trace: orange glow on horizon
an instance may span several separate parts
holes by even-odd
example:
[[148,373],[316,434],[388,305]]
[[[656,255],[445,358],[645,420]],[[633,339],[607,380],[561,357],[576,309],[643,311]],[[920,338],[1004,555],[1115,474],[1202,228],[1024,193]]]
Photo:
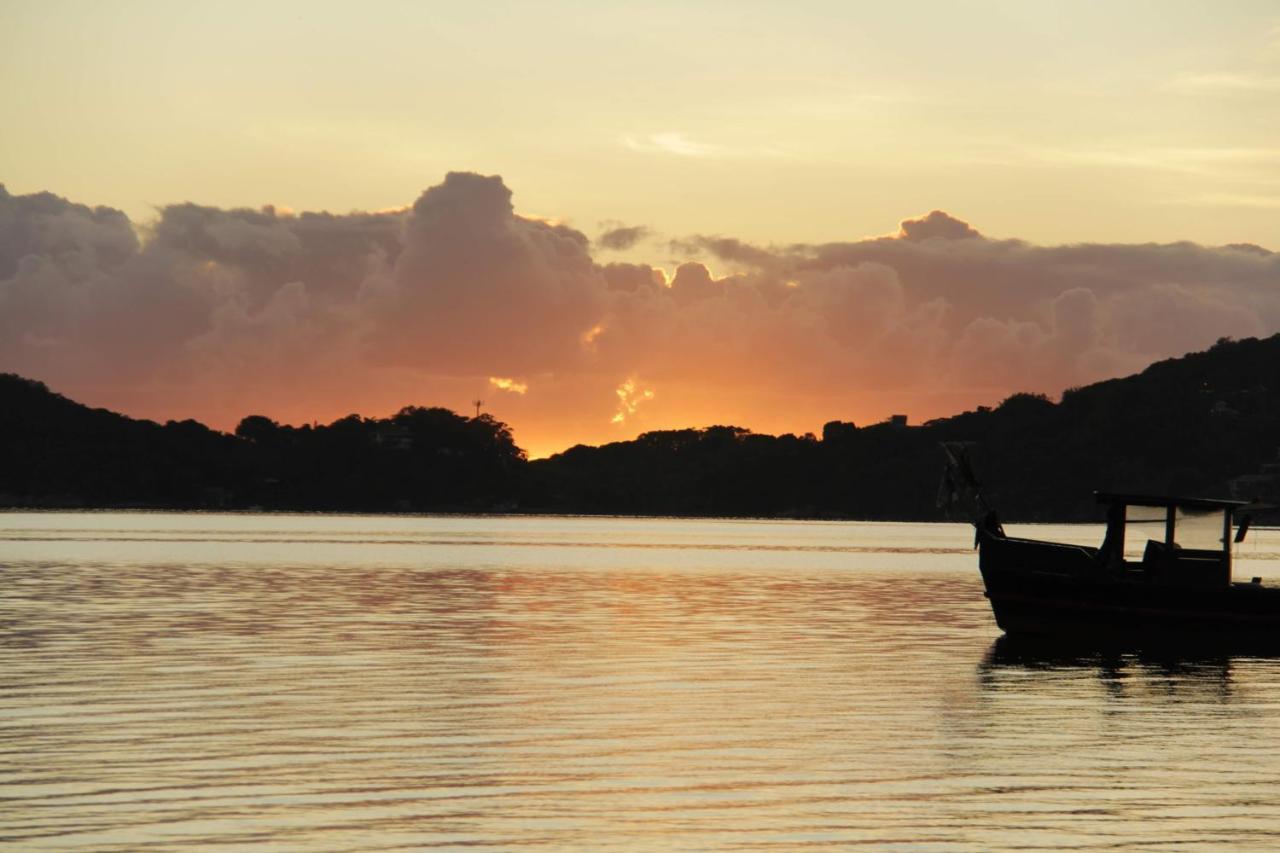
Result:
[[[729,425],[769,434],[821,434],[822,425],[831,420],[851,421],[862,427],[883,421],[892,413],[907,412],[913,426],[929,419],[954,415],[981,405],[996,405],[1009,393],[1001,389],[933,389],[915,392],[851,391],[823,396],[796,394],[781,396],[774,391],[744,388],[712,388],[693,383],[664,383],[661,395],[635,378],[629,378],[608,394],[613,397],[612,407],[596,391],[587,396],[574,387],[559,390],[563,405],[536,405],[527,395],[505,394],[487,404],[484,411],[511,427],[516,443],[533,459],[549,457],[577,444],[599,445],[632,439],[644,432]],[[86,394],[50,383],[53,390],[86,404],[156,421],[194,419],[214,429],[232,433],[241,419],[254,413],[290,425],[327,424],[351,414],[372,418],[387,418],[406,406],[442,406],[467,417],[474,392],[474,380],[455,380],[426,391],[407,377],[403,383],[379,389],[357,383],[336,386],[328,393],[296,389],[296,394],[278,393],[243,399],[217,399],[194,391],[183,398],[158,396],[145,389],[112,388]]]

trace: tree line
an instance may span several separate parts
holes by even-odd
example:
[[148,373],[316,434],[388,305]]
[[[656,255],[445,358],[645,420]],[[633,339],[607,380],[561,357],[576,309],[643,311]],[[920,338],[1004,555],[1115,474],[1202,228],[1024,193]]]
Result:
[[407,407],[387,418],[346,417],[325,425],[288,426],[257,415],[246,417],[230,435],[189,420],[159,424],[77,404],[29,378],[0,374],[0,506],[399,512],[545,512],[926,520],[942,517],[935,501],[943,441],[972,441],[990,499],[1007,519],[1067,521],[1096,518],[1093,489],[1229,497],[1244,484],[1261,493],[1273,488],[1265,477],[1235,478],[1275,468],[1280,437],[1280,335],[1262,340],[1222,341],[1207,351],[1155,364],[1142,373],[1066,391],[1058,403],[1036,393],[1015,393],[1000,404],[917,425],[828,422],[820,435],[764,435],[731,425],[648,432],[630,441],[572,448],[547,459],[529,461],[507,425],[486,414],[470,418],[443,408]]

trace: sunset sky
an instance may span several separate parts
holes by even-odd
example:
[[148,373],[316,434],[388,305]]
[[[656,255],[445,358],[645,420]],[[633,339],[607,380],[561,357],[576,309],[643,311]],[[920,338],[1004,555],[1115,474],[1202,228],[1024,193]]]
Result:
[[731,423],[764,431],[817,431],[825,420],[875,421],[901,411],[918,423],[1028,390],[1055,393],[1234,337],[1280,332],[1280,33],[1280,7],[1273,2],[681,3],[572,4],[0,2],[0,370],[31,376],[78,400],[160,420],[194,417],[226,430],[252,412],[295,423],[390,413],[409,403],[466,411],[478,396],[534,456],[659,428]]

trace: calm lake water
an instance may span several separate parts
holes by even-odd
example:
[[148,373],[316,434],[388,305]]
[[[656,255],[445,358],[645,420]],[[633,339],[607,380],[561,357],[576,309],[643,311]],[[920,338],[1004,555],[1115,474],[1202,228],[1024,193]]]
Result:
[[[913,850],[1073,847],[1280,848],[1280,659],[1229,657],[1167,662],[1126,655],[1047,660],[1004,649],[982,593],[969,528],[955,525],[488,517],[390,517],[112,513],[54,514],[0,514],[0,843],[15,849],[168,849],[180,847],[358,850],[405,848],[689,849],[899,848]],[[1237,574],[1280,582],[1280,531],[1254,531],[1238,553]],[[1011,533],[1098,543],[1099,529],[1009,526]]]

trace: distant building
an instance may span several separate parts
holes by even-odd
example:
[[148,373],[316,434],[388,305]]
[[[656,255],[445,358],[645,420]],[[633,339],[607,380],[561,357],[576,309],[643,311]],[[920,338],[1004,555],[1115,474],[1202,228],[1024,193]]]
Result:
[[908,416],[905,414],[895,414],[890,416],[887,422],[891,426],[895,428],[904,428],[908,426]]

